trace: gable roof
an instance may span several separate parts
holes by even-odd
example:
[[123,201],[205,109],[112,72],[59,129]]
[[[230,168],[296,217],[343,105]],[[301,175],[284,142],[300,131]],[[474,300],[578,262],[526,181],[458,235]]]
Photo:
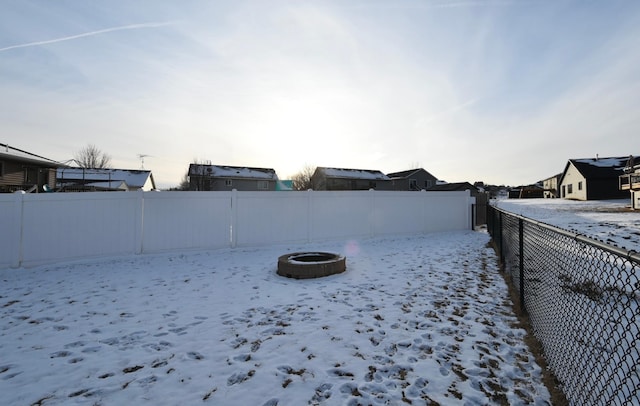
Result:
[[277,176],[275,170],[270,168],[257,168],[233,166],[210,165],[198,164],[190,164],[188,175],[205,176],[221,178],[232,178],[236,179],[240,178],[247,179],[256,179],[277,180]]
[[352,169],[344,168],[317,167],[316,170],[321,172],[328,178],[353,179],[383,180],[391,180],[388,176],[378,170]]
[[4,159],[21,161],[41,165],[52,167],[59,167],[64,165],[61,163],[29,152],[4,144],[0,143],[0,159]]
[[428,191],[462,191],[467,190],[478,191],[479,189],[475,186],[467,182],[458,182],[456,183],[451,183],[437,184],[425,190]]
[[[563,178],[569,166],[571,164],[583,175],[585,179],[597,179],[616,178],[623,173],[624,169],[629,161],[629,156],[623,157],[592,158],[574,159],[570,159],[565,168],[563,174]],[[634,157],[634,160],[640,159],[640,157]]]
[[387,174],[388,177],[397,179],[400,178],[408,178],[414,175],[419,172],[423,172],[427,174],[429,176],[435,179],[437,179],[436,177],[431,174],[423,168],[417,168],[413,169],[397,172]]
[[559,173],[552,176],[546,178],[541,181],[542,182],[551,180],[555,179],[559,180],[562,177],[563,173]]
[[97,186],[104,188],[117,189],[121,189],[123,181],[129,189],[143,188],[150,180],[152,189],[155,189],[155,183],[151,171],[147,170],[104,169],[72,168],[68,167],[66,168],[58,168],[56,175],[58,182],[62,184],[79,184]]

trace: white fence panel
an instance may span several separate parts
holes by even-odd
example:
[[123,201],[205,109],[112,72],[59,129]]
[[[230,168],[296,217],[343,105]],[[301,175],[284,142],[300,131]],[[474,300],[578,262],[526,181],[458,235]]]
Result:
[[356,237],[368,237],[373,235],[373,229],[371,221],[371,208],[372,202],[371,198],[375,192],[368,191],[328,192],[312,192],[311,230],[311,240],[315,241],[328,239]]
[[21,220],[21,213],[20,209],[22,194],[0,194],[0,268],[5,268],[11,266],[18,266],[19,262],[20,246],[19,247]]
[[230,237],[231,217],[232,213],[231,202],[232,192],[152,192],[144,194],[143,252],[147,253],[177,249],[209,249],[230,247],[231,243]]
[[266,192],[237,192],[236,209],[237,217],[233,228],[235,244],[239,246],[273,244],[291,242],[307,242],[309,238],[308,216],[309,212],[309,192]]
[[374,195],[374,208],[372,220],[374,224],[374,231],[375,235],[395,234],[417,234],[428,230],[428,226],[425,222],[425,211],[429,209],[426,204],[426,196],[427,192],[379,192]]
[[141,206],[141,193],[115,193],[108,193],[25,194],[23,199],[22,220],[22,259],[24,263],[31,264],[86,257],[131,254],[135,253],[136,242],[141,232],[136,227],[140,224]]
[[[470,197],[470,192],[426,192],[426,198],[425,205],[427,209],[425,213],[425,222],[428,232],[437,232],[441,231],[469,229],[471,222],[471,202],[475,199]],[[464,193],[465,198],[460,198],[460,193]]]
[[471,224],[471,198],[468,192],[318,191],[297,192],[178,192],[70,193],[13,194],[0,196],[0,268],[26,266],[79,258],[134,254],[187,249],[209,249],[294,242],[300,243],[334,239],[351,239],[393,234],[402,234],[467,229]]

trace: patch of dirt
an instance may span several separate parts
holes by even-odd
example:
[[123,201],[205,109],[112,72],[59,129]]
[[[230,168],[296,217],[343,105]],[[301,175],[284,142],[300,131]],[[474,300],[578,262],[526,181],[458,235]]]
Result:
[[520,304],[520,296],[513,284],[513,282],[507,272],[504,271],[504,264],[500,264],[501,273],[508,287],[514,313],[518,319],[518,324],[512,327],[524,329],[527,333],[524,338],[524,342],[528,346],[536,361],[542,370],[543,382],[547,388],[551,396],[551,401],[554,406],[569,406],[569,403],[565,395],[560,388],[560,383],[548,366],[545,359],[543,346],[539,340],[535,337],[529,317],[523,310]]

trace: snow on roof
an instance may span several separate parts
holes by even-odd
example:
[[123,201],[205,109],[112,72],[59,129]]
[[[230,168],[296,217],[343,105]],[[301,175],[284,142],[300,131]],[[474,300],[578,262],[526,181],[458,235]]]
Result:
[[383,180],[391,180],[388,176],[377,170],[348,169],[344,168],[320,168],[324,173],[328,177],[339,178],[362,179]]
[[7,144],[0,144],[0,157],[8,158],[11,159],[11,158],[24,161],[25,160],[45,165],[56,166],[60,166],[61,163],[26,151],[10,146]]
[[587,164],[598,167],[609,168],[623,168],[629,160],[628,156],[623,157],[614,157],[598,158],[594,158],[572,159],[571,161],[579,163]]
[[147,170],[104,169],[70,168],[58,168],[56,176],[59,182],[72,181],[101,182],[113,183],[119,181],[123,181],[131,188],[142,188],[147,182],[151,175],[151,171]]
[[92,187],[97,189],[124,190],[128,190],[128,186],[125,181],[119,180],[114,181],[94,182],[83,184],[82,186],[88,187]]
[[231,166],[209,165],[191,164],[189,170],[189,175],[199,175],[215,177],[230,178],[234,178],[269,179],[276,180],[277,176],[274,169],[266,168],[261,168],[241,167]]

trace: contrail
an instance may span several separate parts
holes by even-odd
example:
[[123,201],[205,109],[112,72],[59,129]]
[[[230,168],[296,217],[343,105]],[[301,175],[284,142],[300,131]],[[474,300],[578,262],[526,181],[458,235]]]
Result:
[[432,115],[421,120],[424,123],[428,123],[436,120],[442,117],[446,116],[451,115],[459,111],[464,109],[468,106],[472,105],[478,102],[481,98],[473,98],[453,107],[441,112],[436,113]]
[[60,42],[107,33],[110,32],[135,29],[160,27],[177,24],[174,22],[162,22],[160,23],[144,23],[113,27],[79,34],[70,36],[53,39],[9,46],[8,47],[0,48],[0,52],[21,48],[44,45]]

